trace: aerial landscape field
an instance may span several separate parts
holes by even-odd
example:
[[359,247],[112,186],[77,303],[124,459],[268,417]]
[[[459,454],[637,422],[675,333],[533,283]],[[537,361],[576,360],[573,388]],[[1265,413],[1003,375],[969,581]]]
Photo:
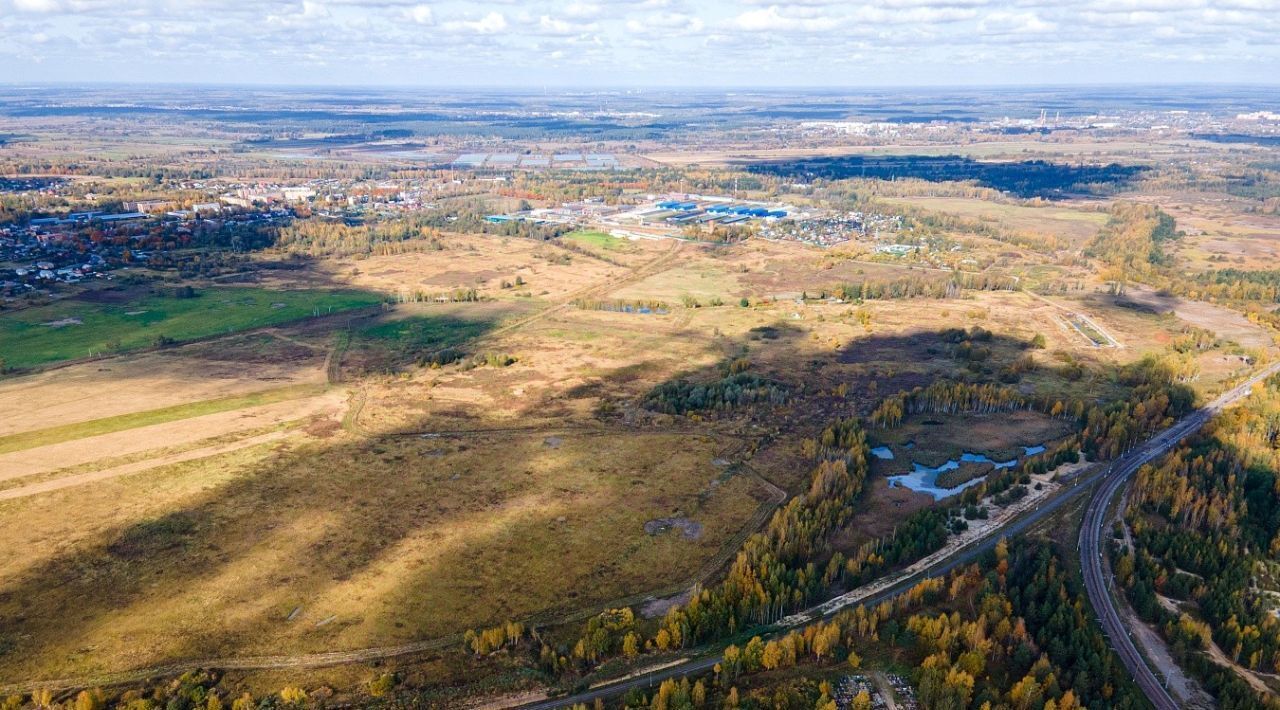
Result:
[[[607,89],[546,58],[550,87],[478,80],[427,88],[334,75],[300,82],[284,52],[263,61],[265,83],[171,82],[166,72],[194,61],[154,37],[147,58],[95,45],[93,3],[21,2],[0,33],[50,61],[0,52],[0,66],[48,80],[0,83],[0,696],[4,710],[273,710],[283,708],[756,708],[1010,710],[1280,707],[1280,90],[1244,70],[1217,83],[1007,83],[1023,74],[851,88],[671,82]],[[612,31],[607,8],[575,2],[563,21],[498,4],[487,15],[393,2],[358,20],[360,2],[264,8],[261,28],[283,47],[312,35],[324,49],[340,24],[366,50],[371,26],[402,51],[414,44],[395,24],[490,38],[524,22],[553,38]],[[827,31],[823,2],[722,16],[726,33],[764,23],[782,45]],[[692,40],[715,21],[628,3],[626,32],[706,57]],[[141,4],[131,34],[187,36],[181,5]],[[1009,19],[981,3],[932,4],[996,43]],[[65,73],[82,54],[138,74],[124,84],[102,74],[71,83]],[[1206,2],[1205,23],[1234,22],[1265,4]],[[79,37],[77,53],[30,39],[35,32]],[[1183,12],[1133,2],[1133,17]],[[923,3],[887,4],[915,18]]]

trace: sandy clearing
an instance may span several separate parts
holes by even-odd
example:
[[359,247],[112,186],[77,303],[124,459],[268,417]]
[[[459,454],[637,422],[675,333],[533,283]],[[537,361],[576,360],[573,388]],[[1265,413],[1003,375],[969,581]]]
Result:
[[1261,327],[1250,321],[1238,312],[1215,304],[1159,294],[1149,288],[1132,286],[1128,287],[1128,295],[1131,299],[1171,309],[1176,317],[1183,321],[1214,333],[1220,337],[1234,341],[1243,346],[1266,349],[1275,346],[1271,336]]
[[0,381],[0,412],[14,414],[0,417],[0,436],[206,400],[246,394],[287,385],[324,382],[324,373],[315,363],[253,364],[251,368],[234,361],[214,361],[149,353],[141,355],[80,364]]
[[219,445],[200,448],[188,451],[95,471],[64,477],[0,491],[0,501],[21,498],[140,472],[163,466],[219,455],[251,446],[277,441],[286,438],[291,433],[278,431]]
[[0,455],[0,481],[45,473],[64,468],[81,465],[106,458],[137,453],[156,448],[178,446],[246,430],[267,427],[327,412],[341,413],[346,393],[341,390],[334,390],[316,397],[276,403],[148,426],[24,450]]

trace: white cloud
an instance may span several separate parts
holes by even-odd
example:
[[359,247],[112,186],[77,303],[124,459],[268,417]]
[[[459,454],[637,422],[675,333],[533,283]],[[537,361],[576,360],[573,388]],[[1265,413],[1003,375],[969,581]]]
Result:
[[[539,75],[550,81],[628,82],[635,78],[677,82],[688,76],[752,82],[765,75],[776,81],[855,83],[928,80],[963,63],[979,82],[984,72],[1002,82],[1019,75],[1035,82],[1047,75],[1032,68],[1074,65],[1084,70],[1061,80],[1111,79],[1117,69],[1172,79],[1182,75],[1164,69],[1198,57],[1221,80],[1275,81],[1266,70],[1280,65],[1280,0],[466,0],[4,0],[0,0],[0,78],[53,76],[31,68],[38,59],[67,68],[58,80],[152,78],[205,72],[279,79],[314,76],[308,68],[341,56],[352,78],[391,77],[386,68],[396,67],[414,80],[429,82],[434,77],[408,70],[419,62],[449,82],[473,75],[484,81]],[[558,50],[568,55],[555,71],[541,69]]]
[[305,18],[317,18],[328,17],[330,14],[328,8],[324,5],[318,2],[311,0],[303,0],[302,5],[302,11],[301,16]]
[[600,5],[592,2],[573,2],[564,8],[564,14],[568,17],[580,20],[590,20],[599,17],[602,13],[602,9]]
[[1017,12],[997,11],[989,14],[981,20],[978,27],[981,32],[992,34],[1009,34],[1016,35],[1039,34],[1055,31],[1058,24],[1043,19],[1033,12]]
[[803,12],[804,8],[800,8],[792,15],[783,14],[775,4],[765,8],[743,12],[734,19],[734,24],[737,28],[750,32],[766,32],[770,31],[785,32],[819,32],[835,29],[841,22],[834,17],[815,14],[811,12]]
[[16,9],[22,12],[43,13],[50,13],[55,12],[61,9],[61,3],[57,0],[14,0],[14,5]]
[[552,17],[543,14],[538,21],[538,30],[542,35],[567,36],[595,31],[598,27],[593,23],[580,24]]
[[452,20],[442,24],[443,29],[452,32],[466,32],[485,35],[498,33],[508,28],[506,17],[501,13],[494,11],[477,20]]
[[625,25],[628,31],[635,34],[646,35],[652,34],[669,36],[695,34],[702,32],[705,28],[705,23],[701,18],[681,13],[660,13],[647,14],[641,17],[628,19]]
[[430,25],[434,24],[434,16],[432,6],[424,4],[417,4],[406,10],[406,17],[413,22],[419,25]]

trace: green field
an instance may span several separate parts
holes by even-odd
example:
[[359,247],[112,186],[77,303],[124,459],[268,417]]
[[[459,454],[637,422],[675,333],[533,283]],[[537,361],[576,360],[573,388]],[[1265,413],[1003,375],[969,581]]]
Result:
[[580,230],[564,235],[563,238],[576,242],[582,245],[608,251],[625,251],[630,245],[628,240],[616,237],[604,232],[593,230]]
[[278,290],[230,286],[201,288],[195,297],[183,298],[147,294],[119,303],[102,303],[71,299],[0,315],[0,357],[8,367],[24,368],[105,353],[125,352],[159,344],[162,338],[178,342],[293,321],[310,316],[376,305],[380,300],[379,295],[362,291]]
[[455,346],[482,335],[494,327],[491,321],[458,318],[451,315],[438,316],[418,316],[381,322],[359,330],[356,335],[363,340],[389,343],[411,350],[450,347]]

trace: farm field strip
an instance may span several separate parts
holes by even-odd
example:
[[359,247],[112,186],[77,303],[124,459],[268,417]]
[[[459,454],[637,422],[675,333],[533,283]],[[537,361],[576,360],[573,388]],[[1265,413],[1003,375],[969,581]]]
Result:
[[112,431],[82,438],[74,438],[0,454],[0,481],[42,474],[99,460],[107,457],[139,453],[167,446],[187,444],[257,427],[294,421],[342,407],[342,391],[334,390],[317,394],[204,414]]
[[92,420],[78,423],[18,433],[0,437],[0,454],[4,454],[142,427],[212,414],[311,397],[323,393],[325,386],[303,384],[265,390],[251,394],[206,400]]
[[274,431],[232,442],[203,447],[180,453],[148,458],[137,462],[27,484],[0,490],[0,501],[18,499],[146,471],[163,466],[207,458],[258,445],[280,441],[291,434],[286,431]]

